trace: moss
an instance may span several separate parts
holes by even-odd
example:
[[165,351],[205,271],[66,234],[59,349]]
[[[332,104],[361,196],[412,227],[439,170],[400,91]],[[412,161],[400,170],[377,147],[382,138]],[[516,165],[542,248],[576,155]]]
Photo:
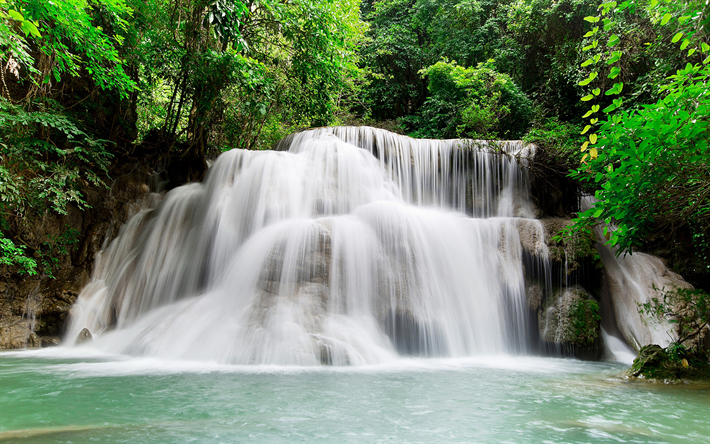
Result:
[[603,268],[600,256],[596,248],[596,238],[594,234],[591,230],[585,230],[571,235],[558,234],[554,237],[549,248],[551,260],[561,262],[567,262],[568,274],[579,269],[584,262],[591,262],[597,270]]
[[627,371],[627,375],[638,378],[671,380],[675,379],[694,380],[710,380],[710,363],[708,363],[708,357],[707,352],[699,349],[683,352],[682,354],[670,353],[654,343],[653,344],[642,347],[631,368]]
[[579,299],[573,303],[570,309],[570,321],[568,325],[567,337],[569,338],[569,342],[575,346],[582,347],[593,347],[598,340],[600,324],[599,305],[594,299],[584,298],[586,299]]

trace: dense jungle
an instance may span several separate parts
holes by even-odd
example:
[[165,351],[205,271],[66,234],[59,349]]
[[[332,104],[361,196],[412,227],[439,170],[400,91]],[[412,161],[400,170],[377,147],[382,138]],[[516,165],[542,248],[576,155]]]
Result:
[[11,443],[463,443],[709,443],[708,398],[710,375],[710,1],[693,0],[0,0],[0,441]]
[[[709,66],[708,6],[701,1],[473,0],[285,1],[181,0],[0,0],[0,231],[0,284],[5,348],[58,344],[69,309],[93,271],[95,255],[117,235],[121,226],[133,213],[129,204],[150,191],[167,190],[201,179],[219,154],[233,149],[270,150],[288,134],[324,126],[370,126],[413,137],[433,139],[518,140],[537,145],[535,160],[530,166],[533,199],[544,215],[571,219],[552,232],[560,246],[573,237],[591,236],[595,226],[618,257],[643,252],[661,257],[670,270],[681,275],[692,286],[638,308],[650,317],[666,315],[678,303],[695,311],[688,317],[675,313],[691,338],[707,326],[710,283],[710,158],[708,147]],[[589,208],[579,205],[584,195],[595,200]],[[581,317],[594,319],[594,309]],[[29,323],[34,336],[25,336]]]

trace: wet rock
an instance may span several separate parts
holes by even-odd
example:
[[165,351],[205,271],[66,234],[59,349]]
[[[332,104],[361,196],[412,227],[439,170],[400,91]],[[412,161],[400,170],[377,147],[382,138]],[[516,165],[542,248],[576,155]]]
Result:
[[569,355],[584,359],[597,359],[600,354],[600,344],[601,331],[599,311],[599,307],[596,301],[580,287],[569,287],[556,292],[544,308],[538,311],[538,322],[540,337],[549,346],[560,350],[562,354]]
[[10,318],[5,318],[0,321],[0,349],[22,349],[27,347],[30,330],[28,321],[19,317],[8,317]]
[[710,365],[708,353],[702,349],[698,348],[689,351],[681,349],[678,354],[673,355],[655,343],[641,348],[637,357],[634,361],[632,367],[626,372],[627,376],[636,377],[640,379],[671,381],[680,380],[710,380]]
[[83,328],[77,336],[76,341],[76,345],[79,345],[84,343],[91,342],[93,341],[93,337],[90,331],[86,328]]
[[35,332],[31,332],[27,340],[27,348],[39,348],[41,345],[41,340]]
[[642,347],[629,372],[631,376],[638,377],[642,375],[647,378],[651,378],[664,377],[667,372],[663,367],[668,360],[668,355],[663,348],[656,344],[653,344]]
[[61,339],[58,337],[42,337],[41,340],[41,347],[44,348],[48,347],[57,346],[61,343]]

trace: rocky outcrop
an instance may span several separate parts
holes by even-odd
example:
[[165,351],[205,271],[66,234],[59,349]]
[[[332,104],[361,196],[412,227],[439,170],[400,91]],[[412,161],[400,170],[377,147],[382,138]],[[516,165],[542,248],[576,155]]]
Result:
[[576,286],[560,288],[552,297],[546,299],[546,304],[537,311],[539,331],[541,340],[550,348],[557,349],[564,354],[568,354],[587,359],[595,359],[600,356],[601,334],[600,325],[599,306],[595,299],[582,288]]
[[626,372],[627,376],[644,379],[667,380],[710,380],[710,366],[707,353],[701,350],[697,349],[692,352],[681,351],[681,353],[676,355],[669,353],[657,344],[643,346],[639,351],[638,357],[634,361],[632,367]]
[[520,220],[517,225],[523,251],[528,305],[532,312],[541,349],[552,354],[569,355],[586,359],[598,359],[601,354],[601,330],[599,308],[602,276],[600,259],[595,247],[595,240],[591,232],[571,237],[558,237],[571,220],[562,218],[546,218],[539,220]]
[[123,174],[118,174],[109,189],[91,188],[83,190],[89,209],[82,211],[70,205],[67,215],[45,215],[37,225],[19,227],[18,237],[24,242],[39,264],[38,276],[19,275],[16,270],[6,266],[0,266],[0,349],[32,348],[59,344],[69,311],[82,288],[89,282],[96,254],[116,236],[121,225],[139,210],[150,193],[159,187],[158,176],[152,169],[143,165],[128,168]]

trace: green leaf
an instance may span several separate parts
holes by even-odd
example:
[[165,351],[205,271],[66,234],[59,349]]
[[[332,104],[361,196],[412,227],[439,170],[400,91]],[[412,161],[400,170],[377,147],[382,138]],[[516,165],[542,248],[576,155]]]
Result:
[[596,148],[591,148],[589,152],[591,159],[596,160],[598,156],[598,152]]
[[686,38],[682,43],[680,46],[681,51],[682,50],[685,50],[690,43],[690,40]]
[[586,125],[580,134],[583,135],[588,132],[591,128],[591,125]]
[[607,43],[608,48],[609,47],[612,47],[620,43],[620,38],[616,35],[612,35],[609,39]]
[[666,25],[670,20],[672,17],[673,16],[669,13],[666,13],[662,19],[660,23],[662,27],[663,26]]
[[623,82],[618,82],[620,83],[615,83],[612,88],[611,88],[605,92],[605,95],[609,95],[620,94],[623,89]]
[[594,96],[598,96],[601,92],[601,89],[599,88],[595,88],[592,92]]
[[9,10],[8,11],[8,15],[15,20],[22,22],[24,21],[24,18],[22,14],[15,10],[11,9]]
[[25,36],[30,34],[36,37],[41,37],[41,35],[39,31],[35,25],[30,21],[29,20],[25,20],[22,24],[21,28],[25,32]]
[[[589,137],[590,144],[596,144],[598,138],[597,134],[591,134]],[[597,156],[593,156],[594,159]]]
[[585,86],[592,82],[598,75],[598,72],[595,71],[595,72],[590,73],[589,77],[586,79],[580,82],[579,83],[580,86]]
[[621,72],[621,68],[617,67],[612,67],[612,68],[608,76],[608,78],[613,79],[617,77],[620,73]]
[[580,99],[583,101],[588,101],[593,99],[594,97],[594,96],[590,94],[590,95],[585,96]]
[[591,65],[594,62],[592,58],[588,59],[579,66],[584,67]]
[[611,53],[611,57],[610,58],[607,62],[608,65],[610,65],[617,62],[621,57],[623,53],[621,52],[623,51],[615,51]]
[[599,21],[601,19],[597,16],[586,16],[588,17],[584,17],[584,20],[591,23],[595,23]]
[[672,43],[675,43],[679,41],[683,35],[684,34],[681,30],[681,32],[676,33],[672,39]]
[[709,44],[703,42],[702,45],[702,52],[708,52],[709,49],[710,51],[710,45],[707,45]]

